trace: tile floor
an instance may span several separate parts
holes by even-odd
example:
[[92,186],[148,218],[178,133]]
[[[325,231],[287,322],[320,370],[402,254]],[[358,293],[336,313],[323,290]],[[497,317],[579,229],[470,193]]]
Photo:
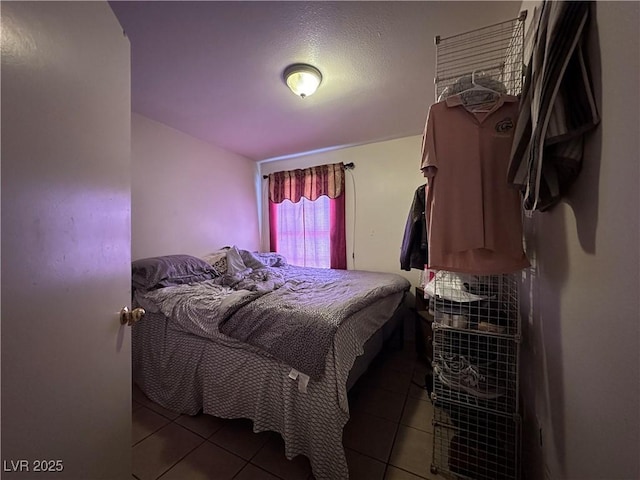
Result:
[[[225,420],[202,414],[194,417],[176,414],[150,401],[138,388],[134,386],[132,419],[133,477],[139,480],[193,480],[206,479],[225,480],[314,479],[306,456],[299,456],[290,461],[285,458],[283,442],[279,434],[271,432],[253,433],[250,420]],[[443,478],[430,473],[433,435],[431,420],[433,410],[426,391],[417,385],[423,385],[427,365],[416,357],[415,346],[408,341],[403,350],[383,352],[349,393],[351,417],[345,429],[343,438],[351,480],[401,480],[438,479]]]

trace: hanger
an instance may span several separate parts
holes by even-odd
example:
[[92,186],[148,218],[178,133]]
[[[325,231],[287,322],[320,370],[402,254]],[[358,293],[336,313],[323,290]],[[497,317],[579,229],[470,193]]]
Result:
[[478,77],[475,69],[470,75],[464,76],[457,80],[452,89],[452,93],[459,97],[466,108],[471,107],[489,104],[489,108],[481,108],[475,109],[472,111],[488,111],[502,94],[506,94],[506,88],[502,83],[483,73]]

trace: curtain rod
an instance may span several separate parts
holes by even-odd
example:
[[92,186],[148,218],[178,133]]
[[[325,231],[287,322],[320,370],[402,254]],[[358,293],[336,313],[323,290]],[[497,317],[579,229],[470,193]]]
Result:
[[[351,163],[344,164],[344,168],[347,170],[353,169],[355,168],[355,164],[353,162],[349,162]],[[263,175],[263,179],[267,179],[268,177],[268,175]]]

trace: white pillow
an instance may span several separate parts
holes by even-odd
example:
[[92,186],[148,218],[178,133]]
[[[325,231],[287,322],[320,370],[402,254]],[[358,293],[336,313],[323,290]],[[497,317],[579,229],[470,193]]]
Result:
[[211,265],[220,275],[224,275],[228,269],[227,255],[228,249],[220,250],[208,254],[202,257],[202,259]]
[[226,255],[227,263],[227,273],[231,274],[233,275],[237,273],[244,272],[247,268],[236,246],[232,246],[227,252],[227,257]]

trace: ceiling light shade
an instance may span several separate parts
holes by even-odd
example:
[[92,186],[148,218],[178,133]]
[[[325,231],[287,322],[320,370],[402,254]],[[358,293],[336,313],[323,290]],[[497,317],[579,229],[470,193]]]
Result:
[[316,68],[310,65],[304,64],[295,64],[287,67],[284,71],[284,80],[293,93],[303,98],[312,94],[316,91],[322,80],[321,72]]

